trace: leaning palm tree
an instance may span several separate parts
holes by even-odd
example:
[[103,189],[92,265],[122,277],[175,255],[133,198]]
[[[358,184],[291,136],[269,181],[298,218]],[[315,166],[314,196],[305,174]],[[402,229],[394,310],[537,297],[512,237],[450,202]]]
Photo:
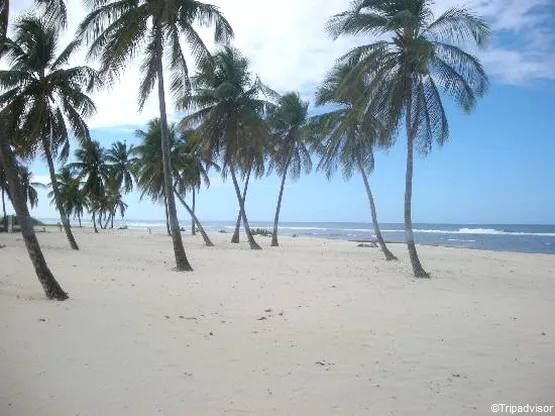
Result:
[[[147,196],[154,202],[164,201],[167,210],[166,194],[164,190],[164,170],[162,161],[161,134],[161,124],[159,118],[149,121],[147,131],[137,130],[136,135],[143,142],[134,148],[134,153],[138,158],[136,174],[138,188],[142,190],[140,198]],[[196,215],[180,194],[191,184],[192,180],[184,178],[184,174],[191,171],[190,161],[184,153],[188,146],[184,137],[179,137],[175,126],[171,124],[168,131],[170,144],[171,162],[173,172],[172,183],[172,191],[184,206],[199,229],[207,246],[214,246],[204,230]]]
[[68,62],[79,42],[72,42],[58,55],[56,55],[59,35],[56,29],[35,17],[27,16],[16,23],[14,40],[7,40],[7,55],[11,63],[11,69],[0,72],[0,86],[4,92],[0,96],[0,103],[2,116],[13,121],[22,133],[22,140],[27,141],[26,148],[35,150],[39,145],[47,163],[56,203],[66,235],[72,249],[78,250],[78,246],[70,229],[68,217],[61,203],[54,164],[54,160],[58,155],[62,160],[67,157],[69,150],[69,129],[80,142],[90,140],[89,131],[83,118],[93,114],[96,110],[95,105],[86,94],[92,92],[99,79],[96,71],[89,67],[81,66],[68,68]]
[[320,136],[320,140],[314,143],[314,147],[321,157],[317,168],[324,171],[329,180],[340,166],[345,179],[350,179],[356,169],[361,174],[369,203],[374,233],[386,260],[397,260],[396,256],[389,250],[383,238],[379,225],[375,203],[367,175],[374,170],[374,146],[380,146],[389,147],[392,143],[392,135],[375,116],[360,110],[359,102],[366,99],[361,93],[364,86],[357,83],[351,83],[350,88],[340,91],[340,87],[349,73],[350,67],[343,65],[338,65],[329,74],[322,85],[317,89],[315,105],[332,105],[338,108],[330,112],[311,118],[311,125],[314,130],[314,134]]
[[309,173],[312,168],[312,164],[308,147],[308,143],[311,138],[308,123],[308,103],[302,101],[298,93],[291,92],[284,95],[279,99],[277,108],[272,113],[269,120],[276,139],[273,148],[272,165],[281,177],[281,183],[275,212],[271,245],[278,246],[278,228],[280,211],[285,184],[288,174],[292,180],[299,179],[302,170]]
[[[4,126],[4,120],[0,120],[0,166],[4,167],[8,184],[8,188],[12,194],[12,202],[18,218],[29,257],[33,265],[36,274],[48,299],[65,300],[70,296],[63,290],[49,269],[35,234],[31,217],[27,206],[25,202],[25,197],[19,180],[16,165],[17,161],[8,136]],[[9,17],[9,0],[0,0],[0,58],[5,50],[5,42]]]
[[405,203],[405,226],[407,245],[415,277],[429,277],[419,259],[415,245],[412,224],[412,187],[414,146],[424,154],[429,152],[434,142],[441,145],[448,139],[448,122],[441,97],[440,88],[468,113],[475,107],[478,98],[484,94],[488,86],[488,78],[478,59],[462,49],[469,42],[481,47],[485,45],[490,35],[490,28],[484,20],[467,9],[461,8],[449,9],[435,20],[431,8],[433,0],[356,0],[351,9],[335,16],[328,22],[328,30],[334,38],[344,35],[377,35],[386,39],[354,48],[342,58],[352,69],[351,78],[361,78],[371,79],[364,91],[368,101],[375,102],[385,111],[387,126],[398,126],[404,114],[407,140]]
[[260,171],[262,158],[266,150],[266,144],[270,136],[267,124],[264,117],[274,105],[264,98],[269,97],[275,98],[277,94],[268,88],[249,72],[248,61],[239,51],[231,47],[225,47],[216,53],[212,62],[205,62],[191,80],[196,94],[183,102],[183,107],[195,111],[181,121],[181,128],[197,127],[193,139],[200,148],[222,162],[222,173],[224,177],[229,173],[232,179],[243,224],[251,249],[261,249],[254,239],[249,226],[237,177],[238,171],[246,173],[253,169]]
[[214,26],[214,41],[227,43],[233,36],[232,28],[217,7],[194,0],[141,0],[135,1],[103,0],[90,0],[92,10],[80,26],[78,36],[87,38],[91,45],[89,56],[100,57],[102,71],[109,76],[120,76],[126,64],[135,56],[142,52],[145,56],[141,67],[143,75],[139,88],[139,108],[142,108],[157,81],[160,114],[162,150],[164,173],[164,185],[177,270],[188,271],[192,270],[184,250],[177,215],[172,185],[172,173],[164,82],[164,55],[169,56],[169,69],[171,73],[170,90],[176,98],[181,99],[190,94],[190,83],[188,75],[188,67],[180,43],[180,36],[184,36],[198,64],[210,58],[209,52],[193,25]]

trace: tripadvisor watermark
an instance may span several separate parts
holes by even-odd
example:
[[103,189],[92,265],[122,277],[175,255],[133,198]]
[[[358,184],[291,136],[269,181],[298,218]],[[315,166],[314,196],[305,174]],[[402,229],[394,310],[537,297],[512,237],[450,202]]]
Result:
[[496,413],[516,414],[537,413],[555,413],[554,409],[555,407],[554,405],[546,405],[532,404],[518,405],[499,403],[495,403],[491,405],[491,412]]

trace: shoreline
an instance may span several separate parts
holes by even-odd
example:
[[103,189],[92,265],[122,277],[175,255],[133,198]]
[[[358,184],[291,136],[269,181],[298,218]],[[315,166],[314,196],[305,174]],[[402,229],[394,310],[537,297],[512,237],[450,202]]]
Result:
[[[531,254],[538,254],[550,256],[554,256],[555,252],[526,251],[520,250],[509,250],[473,247],[458,246],[454,244],[424,243],[419,242],[415,244],[420,247],[434,247],[449,248],[478,251],[481,252],[506,253]],[[338,237],[300,234],[302,235],[280,234],[279,238],[301,238],[321,239],[335,241],[347,241],[355,243],[372,243],[376,241],[375,239],[354,239],[346,237]],[[139,233],[141,232],[148,233],[147,228],[140,228],[130,227],[123,229],[114,227],[113,229],[99,229],[99,233],[119,231],[130,231]],[[214,234],[225,235],[233,235],[228,230],[224,234],[220,231],[210,230],[206,233],[210,236]],[[406,245],[406,243],[400,241],[384,240],[387,245]],[[82,229],[93,230],[92,226],[85,226],[81,227],[72,225],[72,229]],[[151,234],[166,234],[166,230],[154,229]],[[183,236],[190,235],[190,227],[181,232]],[[34,231],[38,234],[42,232],[41,229],[43,226],[36,226]],[[44,227],[57,227],[57,224],[45,223]],[[254,235],[255,239],[262,238],[268,238],[261,235]],[[240,235],[245,238],[244,230],[241,228]],[[197,229],[197,236],[201,238],[200,234]],[[266,227],[250,227],[253,229]]]
[[0,272],[0,369],[0,414],[8,416],[78,414],[100,414],[108,416],[163,413],[204,415],[337,414],[463,415],[488,413],[492,403],[550,403],[555,384],[553,352],[555,345],[555,261],[549,256],[419,246],[420,257],[433,279],[414,279],[405,247],[392,246],[400,261],[387,262],[378,248],[360,248],[350,241],[283,236],[280,247],[270,248],[270,238],[257,239],[264,251],[251,251],[245,239],[238,244],[229,243],[230,234],[209,233],[216,247],[205,247],[201,236],[182,235],[194,272],[172,272],[175,263],[170,239],[163,232],[150,234],[136,230],[110,230],[95,234],[92,229],[74,229],[80,251],[70,250],[64,233],[50,230],[37,234],[51,270],[70,297],[66,302],[47,301],[34,273],[21,237],[16,234],[0,234],[2,268]]

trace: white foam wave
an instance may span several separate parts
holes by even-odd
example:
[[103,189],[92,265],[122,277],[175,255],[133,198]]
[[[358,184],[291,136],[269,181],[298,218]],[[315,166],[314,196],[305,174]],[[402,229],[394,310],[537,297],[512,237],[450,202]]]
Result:
[[555,237],[555,233],[525,232],[511,232],[500,230],[485,228],[461,228],[457,230],[448,230],[426,229],[415,229],[414,232],[419,233],[446,234],[455,234],[478,235],[494,235],[517,236],[530,236],[551,237]]
[[455,242],[476,242],[476,240],[468,239],[462,239],[450,238],[446,240],[448,241]]

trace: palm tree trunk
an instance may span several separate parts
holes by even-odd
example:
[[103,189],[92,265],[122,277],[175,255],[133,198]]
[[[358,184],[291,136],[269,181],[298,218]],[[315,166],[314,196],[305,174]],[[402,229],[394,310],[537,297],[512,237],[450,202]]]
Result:
[[394,260],[398,260],[396,256],[388,249],[382,235],[377,217],[376,207],[367,176],[365,170],[359,156],[357,158],[357,164],[363,180],[370,206],[373,226],[375,234],[381,249],[386,258],[387,261]]
[[3,189],[4,184],[1,184],[2,187],[1,192],[2,203],[3,213],[3,223],[4,231],[7,231],[7,214],[5,200],[5,192],[4,187]]
[[240,236],[241,216],[241,210],[239,209],[235,227],[233,235],[231,241],[231,243],[239,243],[240,241]]
[[284,190],[284,186],[286,181],[287,173],[290,162],[291,161],[292,153],[289,156],[285,166],[284,171],[282,178],[276,209],[274,220],[272,236],[271,246],[279,246],[278,239],[278,229],[279,217],[282,199]]
[[[192,212],[194,216],[195,214],[196,197],[195,196],[196,192],[195,188],[193,188],[192,191]],[[191,233],[192,235],[196,235],[196,223],[192,215],[191,224]]]
[[[239,243],[240,239],[241,214],[241,210],[239,209],[236,225],[231,241],[233,243]],[[246,201],[246,195],[247,193],[250,176],[252,169],[252,167],[250,167],[247,173],[244,186],[242,197],[243,203]]]
[[95,233],[99,233],[98,229],[97,228],[96,217],[96,213],[94,210],[92,213],[92,221]]
[[176,270],[181,271],[191,271],[193,270],[187,258],[183,245],[177,214],[172,184],[172,171],[170,153],[170,147],[168,135],[167,116],[166,112],[162,55],[163,51],[161,39],[162,35],[160,25],[156,22],[156,33],[155,33],[157,44],[157,61],[158,94],[160,111],[161,139],[162,154],[163,158],[164,184],[170,227],[176,264]]
[[48,299],[62,300],[66,300],[69,296],[61,287],[49,269],[40,247],[38,240],[35,234],[32,221],[20,183],[18,173],[16,167],[16,160],[10,145],[9,140],[4,131],[3,126],[0,126],[0,163],[4,166],[13,205],[17,215],[26,247],[38,278]]
[[[412,190],[413,168],[414,140],[414,133],[411,121],[411,114],[412,100],[410,92],[407,97],[406,119],[407,141],[406,181],[404,208],[405,228],[406,240],[414,276],[418,278],[429,278],[430,276],[424,269],[419,259],[414,240],[411,212],[412,212]],[[408,90],[409,92],[413,89],[410,86]]]
[[240,212],[242,219],[245,232],[246,233],[250,248],[254,250],[261,250],[261,248],[255,241],[250,229],[246,215],[245,211],[244,202],[245,202],[241,195],[241,192],[236,178],[235,171],[233,167],[231,167],[230,170],[234,186],[238,200],[240,209]]
[[79,228],[82,228],[81,217],[81,216],[79,213],[78,216]]
[[111,215],[111,213],[105,216],[105,221],[103,229],[107,229],[108,225],[110,221],[112,213]]
[[165,221],[166,225],[167,235],[171,237],[171,232],[170,228],[169,217],[167,201],[165,193],[164,194],[164,199],[165,217]]
[[46,137],[42,136],[42,143],[48,165],[52,188],[57,209],[59,213],[65,233],[70,245],[73,250],[79,250],[78,246],[71,230],[68,217],[63,207],[60,193],[56,177],[56,175],[49,144]]
[[182,204],[191,216],[192,222],[194,225],[198,226],[199,231],[201,234],[203,238],[206,245],[210,247],[214,245],[209,238],[193,210],[189,206],[186,202],[177,191],[178,190],[174,188],[174,192],[177,197]]
[[114,222],[115,212],[112,212],[111,215],[111,223],[110,228],[113,229],[114,227]]

